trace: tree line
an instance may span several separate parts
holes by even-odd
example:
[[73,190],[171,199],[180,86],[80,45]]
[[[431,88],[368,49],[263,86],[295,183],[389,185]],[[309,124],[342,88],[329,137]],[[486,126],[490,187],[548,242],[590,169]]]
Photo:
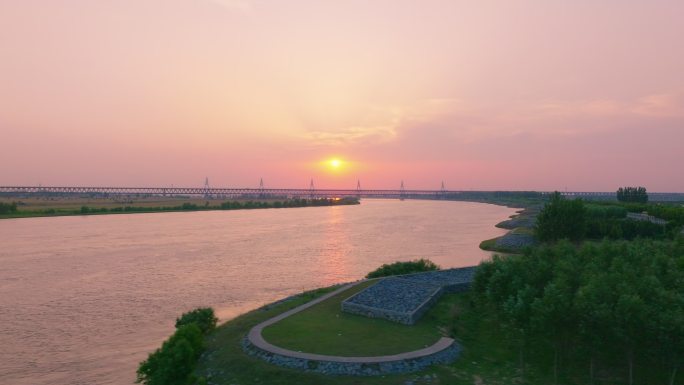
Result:
[[618,201],[623,202],[644,203],[648,203],[648,196],[646,188],[642,187],[620,187],[617,191],[617,197]]
[[134,206],[124,206],[109,208],[104,207],[98,208],[86,206],[80,208],[80,214],[110,213],[133,212],[185,211],[212,210],[228,210],[251,209],[303,207],[312,206],[329,206],[334,205],[357,204],[360,202],[355,198],[345,198],[343,199],[294,199],[282,201],[229,201],[223,202],[218,205],[210,205],[208,201],[203,205],[186,202],[181,205],[173,206],[160,206],[156,207]]
[[585,361],[588,383],[593,384],[599,369],[610,369],[615,360],[622,361],[627,382],[633,385],[636,363],[641,363],[640,367],[656,367],[668,372],[667,384],[674,384],[678,370],[684,362],[684,294],[681,289],[684,278],[684,240],[680,237],[676,241],[668,242],[648,240],[588,242],[579,247],[565,241],[528,250],[522,255],[504,257],[498,256],[480,265],[473,287],[478,299],[493,309],[518,346],[523,372],[525,365],[524,356],[527,351],[551,345],[554,352],[553,370],[556,380],[562,372],[564,360],[573,358]]
[[[636,204],[628,204],[621,206],[606,204],[588,203],[580,199],[567,199],[556,191],[538,215],[535,230],[537,238],[543,242],[552,242],[564,239],[579,242],[585,239],[624,239],[631,240],[639,237],[661,239],[670,239],[675,237],[684,223],[684,208],[675,206]],[[643,221],[628,219],[626,214],[630,211],[644,211],[670,221],[667,225]]]
[[9,214],[17,212],[17,203],[15,202],[8,203],[0,202],[0,214]]

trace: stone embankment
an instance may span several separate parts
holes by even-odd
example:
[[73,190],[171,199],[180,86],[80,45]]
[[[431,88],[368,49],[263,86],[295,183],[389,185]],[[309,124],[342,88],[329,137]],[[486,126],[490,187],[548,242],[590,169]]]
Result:
[[503,236],[496,239],[495,244],[495,248],[502,250],[521,250],[525,248],[530,246],[534,246],[537,242],[536,238],[532,234],[510,232]]
[[328,375],[342,375],[367,376],[397,374],[418,371],[435,364],[444,364],[452,362],[457,359],[461,351],[460,347],[453,339],[443,338],[433,345],[425,349],[389,356],[363,357],[345,357],[311,354],[284,350],[275,352],[270,349],[264,349],[255,344],[250,339],[246,338],[242,342],[243,349],[249,354],[275,365],[310,372],[316,372]]
[[496,225],[496,227],[504,229],[512,230],[518,228],[531,228],[535,226],[536,216],[527,216],[529,215],[521,216],[519,213],[518,216],[512,218],[501,222]]
[[464,291],[468,289],[474,277],[475,267],[452,269],[433,272],[411,274],[387,278],[347,299],[341,303],[342,311],[372,318],[381,318],[404,324],[411,325],[418,321],[437,301],[443,293]]
[[509,253],[517,253],[521,252],[527,247],[533,246],[538,243],[534,235],[534,227],[536,223],[536,218],[540,209],[539,207],[530,207],[520,211],[509,219],[498,223],[496,227],[510,230],[508,233],[500,237],[485,241],[481,243],[480,247],[485,250]]
[[431,346],[419,350],[392,355],[369,357],[345,357],[314,354],[289,350],[271,344],[264,340],[262,333],[264,328],[338,294],[355,285],[350,283],[326,295],[256,325],[242,341],[243,351],[275,365],[312,372],[334,375],[349,375],[366,376],[405,373],[420,370],[434,364],[440,364],[452,362],[459,356],[461,348],[453,339],[444,337]]
[[440,285],[447,293],[452,293],[464,291],[469,289],[474,277],[477,267],[472,265],[471,267],[457,268],[430,272],[409,274],[397,276],[397,278]]
[[352,297],[342,302],[341,307],[342,311],[372,318],[381,318],[408,325],[414,324],[432,305],[442,295],[442,289],[440,285],[397,278],[385,278],[376,284],[364,290]]

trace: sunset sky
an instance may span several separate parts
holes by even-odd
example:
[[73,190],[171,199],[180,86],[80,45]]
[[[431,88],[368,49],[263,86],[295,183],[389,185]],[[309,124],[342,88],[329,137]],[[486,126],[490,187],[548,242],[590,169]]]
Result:
[[267,187],[307,187],[312,177],[319,188],[356,188],[357,178],[365,188],[397,188],[403,179],[407,188],[438,188],[443,180],[448,189],[613,191],[623,185],[644,185],[651,191],[684,191],[684,1],[680,0],[483,0],[477,1],[435,0],[1,0],[0,15],[0,185],[199,186],[207,176],[214,187],[257,187],[262,176]]

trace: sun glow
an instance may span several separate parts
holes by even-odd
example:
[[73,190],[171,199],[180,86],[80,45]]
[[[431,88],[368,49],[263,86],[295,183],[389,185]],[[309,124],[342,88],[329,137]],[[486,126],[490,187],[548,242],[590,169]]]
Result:
[[319,164],[321,169],[329,173],[338,174],[347,172],[351,166],[350,162],[346,161],[339,157],[332,157],[321,161]]

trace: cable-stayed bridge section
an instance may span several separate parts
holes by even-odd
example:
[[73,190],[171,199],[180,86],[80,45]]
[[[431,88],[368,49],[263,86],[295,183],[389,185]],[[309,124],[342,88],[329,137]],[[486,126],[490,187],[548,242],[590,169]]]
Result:
[[373,189],[315,189],[312,184],[309,188],[301,189],[276,188],[227,188],[193,187],[96,187],[74,186],[0,186],[0,194],[64,195],[70,194],[89,195],[170,196],[203,196],[215,198],[225,197],[230,198],[324,198],[343,197],[355,197],[400,198],[433,197],[447,192],[443,190],[411,190],[399,189],[395,190]]
[[[481,194],[513,194],[526,192],[504,191],[467,191],[447,190],[443,188],[436,190],[411,190],[403,188],[403,182],[400,189],[361,189],[358,183],[356,189],[315,189],[312,182],[309,188],[300,189],[278,188],[264,188],[262,183],[259,188],[221,188],[209,187],[207,182],[204,187],[98,187],[76,186],[0,186],[0,195],[50,195],[54,196],[69,195],[106,196],[115,195],[138,196],[201,196],[218,199],[231,198],[265,199],[302,198],[338,198],[347,197],[370,198],[427,199],[455,199],[471,197]],[[575,198],[609,200],[616,199],[616,192],[562,192],[567,198]],[[684,193],[649,193],[649,200],[658,202],[677,201],[684,201]],[[550,194],[550,192],[536,192],[542,195]]]

